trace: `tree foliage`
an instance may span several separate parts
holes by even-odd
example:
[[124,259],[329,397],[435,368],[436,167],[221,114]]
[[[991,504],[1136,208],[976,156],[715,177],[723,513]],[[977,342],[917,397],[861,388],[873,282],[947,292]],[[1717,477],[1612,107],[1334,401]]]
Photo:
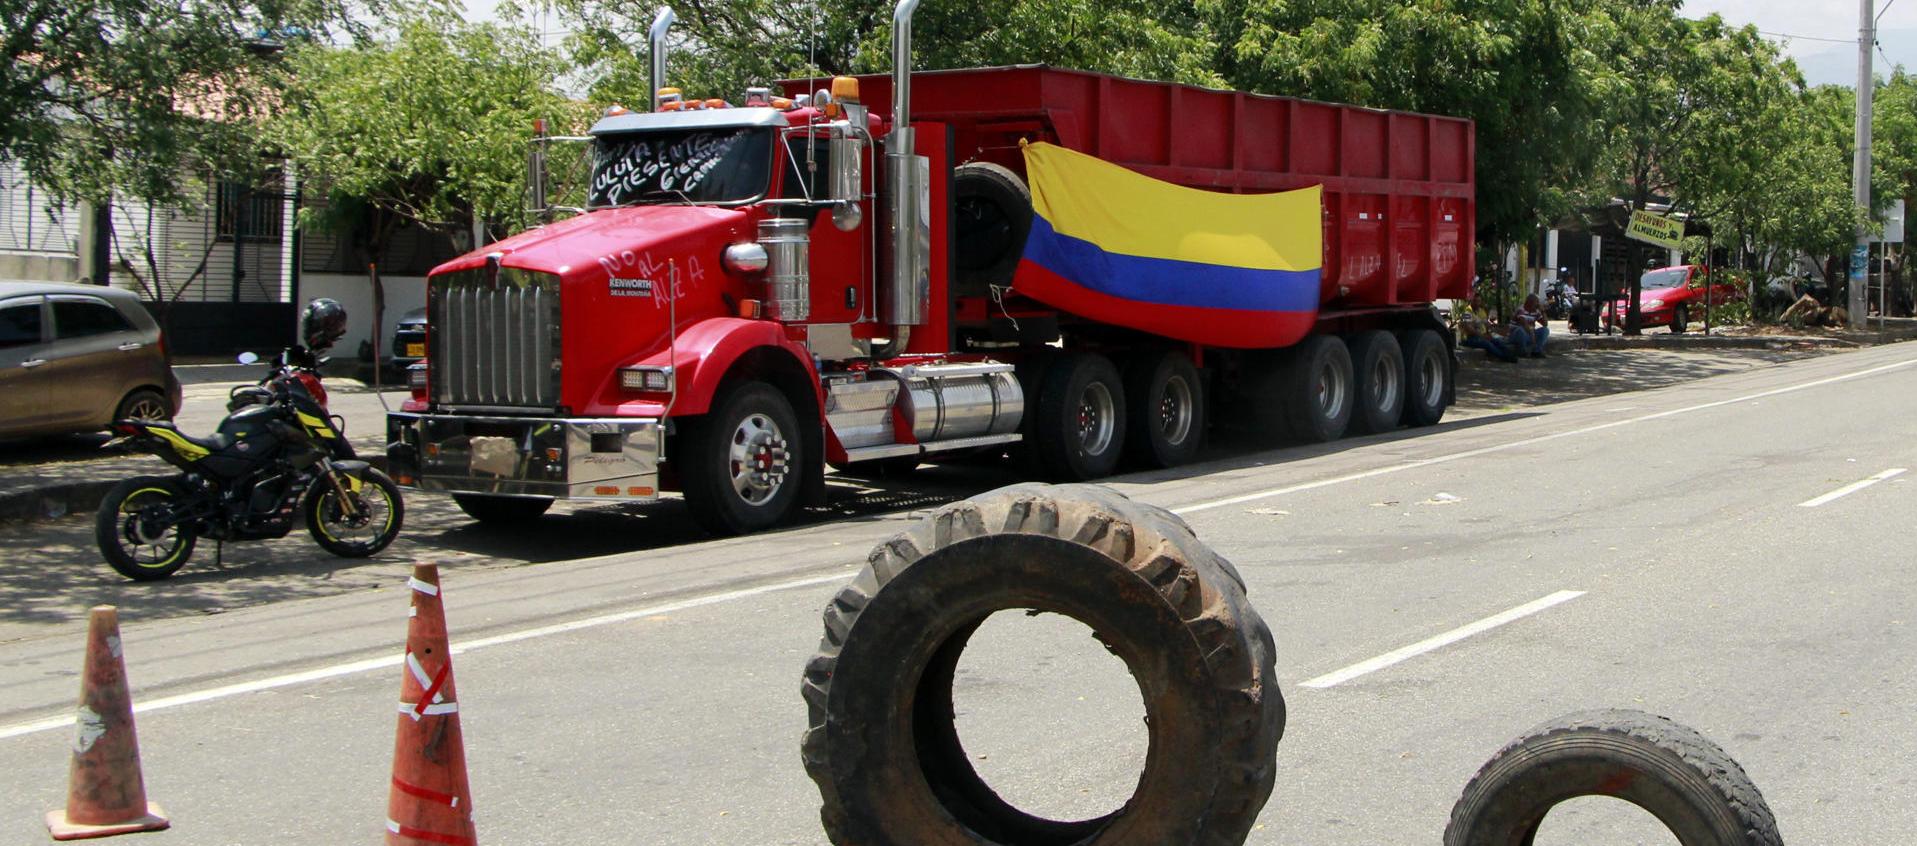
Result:
[[[1041,63],[1140,77],[1217,84],[1207,52],[1208,39],[1189,0],[978,0],[968,3],[926,2],[914,16],[914,64],[922,69]],[[878,72],[889,70],[892,3],[876,0],[820,0],[801,4],[785,0],[721,0],[678,7],[669,82],[696,96],[721,96],[736,100],[745,87],[785,78]],[[575,58],[588,69],[595,100],[646,102],[646,33],[655,7],[596,0],[559,0],[559,8],[575,26]]]
[[18,160],[35,182],[59,198],[101,201],[110,193],[175,204],[193,195],[191,173],[209,169],[244,173],[258,162],[255,141],[260,121],[275,103],[270,83],[280,40],[322,36],[346,26],[366,9],[341,0],[0,0],[0,18],[7,20],[0,71],[0,156]]
[[563,129],[581,124],[585,107],[560,96],[556,82],[564,67],[561,57],[537,44],[524,30],[416,16],[400,23],[393,38],[344,47],[310,44],[291,51],[286,61],[290,77],[283,112],[270,124],[269,138],[327,193],[332,228],[358,227],[368,262],[378,259],[392,233],[408,222],[450,233],[469,226],[474,217],[511,224],[522,223],[526,148],[535,118],[547,118]]

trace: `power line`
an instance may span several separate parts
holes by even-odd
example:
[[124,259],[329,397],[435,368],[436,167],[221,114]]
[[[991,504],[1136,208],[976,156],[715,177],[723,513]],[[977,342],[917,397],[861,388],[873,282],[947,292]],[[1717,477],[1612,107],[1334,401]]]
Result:
[[1856,44],[1858,40],[1854,38],[1850,39],[1842,39],[1795,35],[1793,34],[1759,30],[1760,34],[1776,38],[1846,44]]

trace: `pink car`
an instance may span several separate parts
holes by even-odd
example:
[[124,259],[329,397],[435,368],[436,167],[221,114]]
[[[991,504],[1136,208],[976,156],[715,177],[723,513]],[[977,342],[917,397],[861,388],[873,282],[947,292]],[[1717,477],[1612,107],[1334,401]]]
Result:
[[[1673,333],[1683,333],[1690,321],[1702,319],[1707,300],[1713,306],[1743,299],[1743,291],[1732,284],[1710,283],[1707,269],[1698,265],[1682,265],[1649,270],[1641,278],[1640,308],[1642,327],[1669,326]],[[1629,301],[1620,296],[1615,302],[1615,323],[1610,309],[1606,309],[1603,318],[1607,326],[1623,326]]]

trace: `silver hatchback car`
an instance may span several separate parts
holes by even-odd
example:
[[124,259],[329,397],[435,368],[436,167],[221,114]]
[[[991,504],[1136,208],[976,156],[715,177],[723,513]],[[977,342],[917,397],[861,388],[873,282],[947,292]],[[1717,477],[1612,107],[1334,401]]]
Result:
[[0,280],[0,438],[102,429],[117,418],[169,419],[179,410],[183,392],[168,363],[159,326],[134,293],[96,285]]

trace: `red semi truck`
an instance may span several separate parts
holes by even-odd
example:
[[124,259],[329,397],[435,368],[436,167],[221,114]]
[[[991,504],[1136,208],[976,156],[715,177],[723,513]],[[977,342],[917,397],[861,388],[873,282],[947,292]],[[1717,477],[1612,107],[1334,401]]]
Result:
[[[935,457],[1010,451],[1035,475],[1077,481],[1111,474],[1127,456],[1134,466],[1168,466],[1192,460],[1214,420],[1305,442],[1437,422],[1453,398],[1454,343],[1431,303],[1466,296],[1473,270],[1474,125],[1460,119],[1214,90],[1037,66],[910,72],[912,0],[895,9],[893,74],[837,79],[810,96],[811,80],[785,82],[782,98],[755,88],[742,106],[658,96],[647,114],[613,109],[589,131],[595,161],[587,207],[577,215],[481,248],[435,269],[428,280],[428,362],[415,370],[412,399],[389,418],[389,466],[402,485],[451,493],[466,513],[485,522],[533,519],[558,499],[646,502],[679,490],[701,524],[720,534],[765,529],[823,495],[826,467],[903,470]],[[1034,296],[1013,280],[1033,215],[1020,143],[1047,142],[1177,185],[1245,195],[1322,186],[1322,261],[1317,302],[1295,341],[1276,348],[1243,348],[1235,325],[1162,330],[1169,309],[1151,301],[1106,301],[1095,318]],[[663,89],[667,9],[651,29],[654,92]],[[543,175],[534,167],[534,203],[543,205]]]

